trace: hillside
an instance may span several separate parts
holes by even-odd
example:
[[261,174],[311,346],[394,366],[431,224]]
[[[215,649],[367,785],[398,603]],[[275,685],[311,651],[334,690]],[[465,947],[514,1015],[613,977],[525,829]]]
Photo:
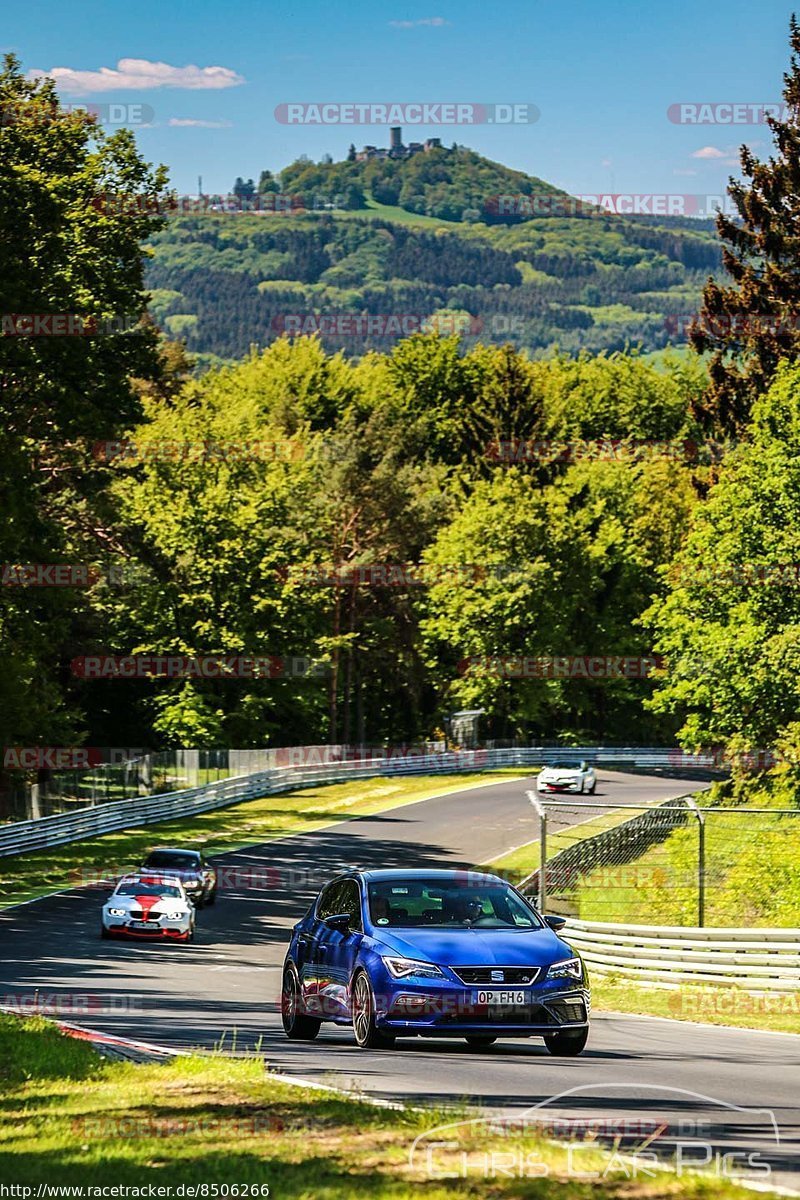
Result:
[[266,186],[281,188],[295,206],[285,212],[212,212],[175,216],[155,239],[147,278],[154,317],[204,361],[236,358],[286,332],[320,332],[326,347],[357,356],[372,348],[385,350],[437,313],[440,328],[492,343],[509,341],[537,357],[557,346],[569,353],[637,347],[650,352],[684,340],[686,316],[696,310],[705,278],[719,270],[719,254],[712,223],[675,218],[624,217],[584,210],[573,216],[544,215],[500,217],[497,196],[547,197],[556,211],[568,198],[545,183],[462,150],[434,151],[410,159],[292,165]]

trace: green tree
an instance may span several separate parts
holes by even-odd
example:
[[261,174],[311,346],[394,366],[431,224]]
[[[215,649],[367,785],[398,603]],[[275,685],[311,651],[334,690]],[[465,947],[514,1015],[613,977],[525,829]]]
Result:
[[[157,212],[167,204],[165,169],[153,170],[138,154],[129,130],[108,137],[88,113],[62,110],[52,81],[27,81],[14,57],[6,56],[0,76],[0,316],[4,324],[0,345],[0,425],[4,447],[0,457],[0,507],[3,513],[0,554],[4,563],[57,562],[91,563],[117,544],[103,496],[107,470],[91,452],[94,441],[114,438],[140,414],[136,379],[145,384],[161,378],[157,330],[142,319],[146,309],[141,242],[163,223]],[[3,658],[0,688],[0,743],[61,741],[81,735],[81,717],[74,684],[70,685],[67,663],[94,624],[85,594],[75,590],[1,587],[0,592],[0,646]],[[58,314],[83,336],[48,336],[47,319]],[[28,314],[44,319],[36,335],[15,336],[17,317]]]
[[796,569],[800,558],[800,367],[784,365],[770,389],[754,406],[747,440],[726,457],[705,503],[697,507],[687,545],[666,573],[672,588],[664,601],[654,604],[645,617],[659,651],[666,656],[666,667],[652,707],[682,719],[681,742],[689,748],[769,749],[787,735],[797,718],[800,694],[796,665],[800,646],[800,591]]
[[702,314],[691,330],[691,342],[699,352],[711,351],[709,387],[694,411],[703,424],[714,431],[738,432],[746,424],[753,401],[770,385],[781,359],[796,360],[800,346],[800,266],[797,253],[800,224],[800,28],[793,15],[790,25],[791,65],[784,79],[783,97],[789,114],[785,120],[767,116],[775,147],[775,155],[765,162],[759,161],[745,145],[740,149],[741,169],[747,183],[731,180],[728,190],[736,210],[736,218],[718,213],[717,229],[723,244],[723,264],[733,281],[730,285],[710,279],[704,290]]

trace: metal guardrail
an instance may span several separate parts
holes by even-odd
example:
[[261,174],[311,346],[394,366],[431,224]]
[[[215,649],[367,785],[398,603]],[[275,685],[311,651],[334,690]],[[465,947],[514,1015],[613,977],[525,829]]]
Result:
[[744,990],[790,992],[800,990],[800,928],[773,929],[737,928],[664,927],[645,925],[621,925],[568,919],[563,935],[582,956],[590,968],[601,975],[614,975],[668,987],[716,985],[734,985]]
[[[63,813],[0,825],[0,858],[77,841],[110,832],[196,814],[251,799],[313,785],[380,776],[472,772],[501,767],[529,767],[579,758],[601,765],[646,769],[671,768],[678,761],[685,766],[686,758],[682,751],[662,748],[630,747],[555,747],[550,746],[458,751],[423,755],[387,756],[274,768],[168,793],[104,802]],[[712,756],[693,756],[692,760],[700,769],[714,765]]]

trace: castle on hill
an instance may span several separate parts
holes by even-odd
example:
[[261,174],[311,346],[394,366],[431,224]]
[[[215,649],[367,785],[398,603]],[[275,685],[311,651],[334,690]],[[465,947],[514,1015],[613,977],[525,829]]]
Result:
[[355,160],[360,162],[378,159],[402,159],[409,158],[418,153],[442,148],[441,139],[437,137],[428,138],[425,142],[411,142],[407,146],[402,143],[402,126],[390,127],[390,146],[386,148],[380,148],[370,145],[365,146],[355,154]]

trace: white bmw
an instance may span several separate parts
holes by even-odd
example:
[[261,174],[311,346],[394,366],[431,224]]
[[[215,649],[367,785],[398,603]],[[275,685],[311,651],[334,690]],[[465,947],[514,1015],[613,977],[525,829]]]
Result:
[[574,760],[543,768],[537,778],[537,790],[541,793],[585,793],[594,794],[596,787],[596,777],[593,767],[585,761]]
[[189,941],[194,937],[195,923],[195,908],[188,898],[182,883],[175,878],[150,874],[139,874],[123,877],[102,910],[101,937],[108,938],[119,935],[153,939],[158,938]]

